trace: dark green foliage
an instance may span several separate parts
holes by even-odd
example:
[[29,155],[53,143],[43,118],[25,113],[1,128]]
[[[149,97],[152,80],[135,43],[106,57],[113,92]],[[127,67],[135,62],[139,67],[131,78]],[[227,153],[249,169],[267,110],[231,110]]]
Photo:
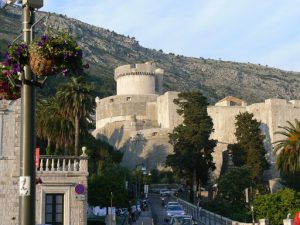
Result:
[[159,182],[160,180],[159,175],[159,171],[156,169],[152,169],[151,172],[151,183],[157,184],[155,183],[161,183]]
[[118,207],[127,207],[128,201],[128,193],[125,187],[125,180],[128,175],[128,170],[118,165],[108,165],[104,170],[102,175],[98,175],[94,174],[89,177],[88,184],[89,189],[88,190],[88,200],[89,204],[94,206],[98,205],[107,207],[111,205],[111,192],[113,196],[112,200],[113,206]]
[[295,125],[288,121],[287,120],[288,126],[279,126],[283,130],[281,131],[275,132],[275,134],[279,134],[285,137],[283,139],[275,142],[274,144],[276,144],[274,148],[274,150],[278,155],[276,161],[276,165],[278,169],[279,170],[283,173],[287,174],[288,173],[294,174],[295,173],[299,173],[300,171],[300,153],[299,155],[300,149],[300,122],[296,118],[295,121]]
[[227,202],[220,199],[215,199],[215,200],[208,202],[204,202],[202,206],[206,209],[215,213],[231,219],[237,221],[244,222],[248,222],[248,224],[251,220],[251,212],[249,208],[246,204],[242,206],[238,205],[233,205]]
[[245,165],[246,161],[246,155],[241,147],[237,144],[229,144],[228,147],[229,152],[231,152],[232,156],[232,161],[235,166],[241,166]]
[[231,204],[231,205],[240,206],[244,206],[245,204],[245,197],[244,190],[252,185],[252,183],[253,183],[251,178],[250,171],[247,167],[243,166],[244,167],[234,167],[229,170],[226,174],[219,178],[218,185],[218,198],[219,198]]
[[117,164],[121,162],[123,156],[122,152],[115,150],[112,146],[105,142],[100,140],[96,140],[92,135],[88,133],[83,137],[82,141],[82,145],[87,147],[87,153],[89,157],[89,173],[101,175],[106,167],[112,164]]
[[[177,99],[173,101],[179,108],[177,111],[179,115],[183,116],[184,122],[175,128],[172,133],[169,134],[169,142],[174,146],[174,154],[168,156],[166,162],[167,165],[172,167],[173,170],[178,174],[184,176],[190,180],[192,186],[193,184],[193,176],[195,173],[198,181],[200,179],[203,184],[207,183],[209,171],[215,169],[212,156],[213,150],[216,145],[216,141],[208,139],[213,131],[213,125],[211,117],[207,113],[207,108],[208,104],[206,99],[200,92],[185,92],[179,94]],[[191,190],[190,201],[193,197],[193,194]]]
[[246,165],[250,170],[251,177],[259,183],[263,182],[261,181],[263,171],[269,168],[269,165],[265,157],[266,151],[264,147],[263,141],[265,137],[262,133],[259,127],[262,124],[252,117],[254,117],[252,113],[244,112],[246,113],[241,113],[236,116],[236,124],[235,122],[236,130],[235,135],[237,139],[237,145],[232,145],[230,146],[232,150],[233,156],[233,161],[237,167],[238,166]]
[[297,173],[282,173],[280,174],[281,178],[281,183],[285,186],[298,192],[300,192],[300,172],[295,172]]
[[254,208],[255,214],[257,219],[265,218],[269,219],[269,224],[275,225],[279,225],[283,224],[283,219],[286,218],[288,213],[291,213],[291,218],[294,218],[296,212],[300,211],[300,193],[287,188],[277,192],[273,194],[260,195],[256,195],[254,199]]

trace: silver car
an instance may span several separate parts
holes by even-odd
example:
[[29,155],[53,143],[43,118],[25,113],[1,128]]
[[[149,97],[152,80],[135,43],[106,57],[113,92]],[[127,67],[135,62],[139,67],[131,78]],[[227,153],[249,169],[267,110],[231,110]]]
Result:
[[166,212],[167,216],[166,220],[169,221],[169,220],[172,216],[179,215],[184,215],[185,213],[185,212],[182,206],[180,205],[170,205],[166,208]]
[[168,225],[195,225],[197,224],[194,220],[193,222],[192,216],[188,215],[175,215],[171,217],[169,221]]

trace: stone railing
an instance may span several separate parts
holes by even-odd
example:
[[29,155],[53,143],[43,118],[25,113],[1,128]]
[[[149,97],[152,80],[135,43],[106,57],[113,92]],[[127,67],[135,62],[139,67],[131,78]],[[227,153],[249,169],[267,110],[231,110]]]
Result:
[[58,173],[71,172],[88,172],[88,158],[85,152],[87,148],[83,147],[82,149],[83,153],[82,155],[78,157],[70,156],[50,156],[42,155],[39,157],[39,161],[37,167],[37,172],[41,172],[45,173],[49,172],[53,173],[54,172]]

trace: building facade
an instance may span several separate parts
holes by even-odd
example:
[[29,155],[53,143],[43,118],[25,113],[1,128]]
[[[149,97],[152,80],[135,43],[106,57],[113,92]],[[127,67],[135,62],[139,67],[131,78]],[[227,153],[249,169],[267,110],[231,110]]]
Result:
[[[36,224],[52,224],[54,220],[58,224],[65,225],[86,225],[87,194],[86,187],[87,189],[88,164],[87,157],[84,152],[80,157],[67,157],[45,156],[40,156],[37,163],[36,180]],[[21,126],[21,99],[14,101],[0,100],[0,201],[1,207],[0,212],[1,224],[10,225],[14,225],[19,224],[19,187],[20,165],[20,148]],[[77,187],[84,187],[83,193],[78,194],[74,188]]]
[[[163,70],[157,68],[153,62],[148,62],[144,64],[127,65],[116,68],[115,73],[115,78],[117,85],[117,95],[101,99],[96,98],[96,128],[93,133],[94,137],[104,140],[124,152],[123,164],[129,168],[133,168],[138,164],[143,163],[150,169],[156,168],[161,169],[165,169],[165,162],[167,154],[172,154],[173,150],[169,143],[168,134],[178,125],[184,120],[176,113],[177,107],[172,101],[178,96],[178,92],[167,92],[163,93],[162,89],[157,87],[162,87]],[[210,137],[219,141],[214,153],[214,160],[217,168],[215,172],[216,176],[220,174],[222,166],[224,163],[224,154],[227,150],[227,146],[236,142],[235,134],[235,116],[239,113],[246,112],[253,113],[255,118],[262,123],[261,128],[266,137],[265,142],[265,146],[267,150],[267,158],[272,165],[270,170],[265,173],[270,179],[279,176],[274,168],[275,157],[272,151],[272,143],[282,137],[273,133],[278,130],[278,126],[285,126],[287,121],[293,121],[297,118],[300,119],[300,100],[289,101],[282,99],[268,99],[261,103],[257,103],[249,105],[244,101],[233,96],[229,96],[208,107],[208,113],[212,118],[214,125],[214,131]]]

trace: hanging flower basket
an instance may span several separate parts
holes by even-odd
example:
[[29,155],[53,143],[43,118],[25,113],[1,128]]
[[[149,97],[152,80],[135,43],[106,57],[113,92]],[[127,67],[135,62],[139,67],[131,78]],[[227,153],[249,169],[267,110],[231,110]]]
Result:
[[53,74],[54,71],[51,69],[54,68],[54,60],[52,59],[48,59],[43,56],[38,54],[39,53],[32,52],[30,53],[29,62],[32,72],[38,76],[48,76],[52,74]]
[[61,33],[57,35],[50,34],[44,35],[40,38],[35,40],[29,47],[29,61],[32,71],[38,76],[44,76],[55,75],[61,73],[64,75],[70,74],[73,75],[78,75],[82,74],[83,70],[82,57],[82,50],[76,42],[72,37],[65,33]]
[[21,94],[20,88],[15,86],[15,87],[12,86],[9,81],[9,76],[13,79],[18,79],[18,75],[17,73],[13,73],[13,69],[9,68],[11,67],[6,66],[2,63],[0,63],[0,100],[5,99],[10,100],[14,100],[20,98]]

